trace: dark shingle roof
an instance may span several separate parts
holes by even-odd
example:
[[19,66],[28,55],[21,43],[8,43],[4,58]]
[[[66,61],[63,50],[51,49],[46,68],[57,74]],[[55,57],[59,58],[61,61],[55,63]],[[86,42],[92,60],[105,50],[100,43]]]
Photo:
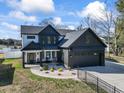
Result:
[[44,45],[40,45],[40,43],[36,43],[32,41],[32,42],[27,45],[27,46],[22,49],[23,50],[39,50],[46,49],[50,50],[54,49],[58,49],[58,46],[52,46],[54,45],[49,46],[51,45],[47,46],[49,45],[42,46]]
[[105,43],[96,35],[94,31],[93,31],[89,28],[84,28],[84,29],[80,31],[76,31],[72,32],[66,34],[65,38],[63,39],[63,43],[59,43],[61,44],[59,46],[63,48],[67,48],[80,37],[83,33],[87,31],[91,31],[91,33],[95,35],[95,36],[99,41],[100,43],[101,41],[101,45],[102,44],[106,47]]
[[41,31],[42,31],[44,27],[38,26],[28,26],[22,25],[21,28],[21,34],[37,34]]
[[62,44],[61,44],[60,48],[61,47],[67,48],[68,47],[81,36],[85,31],[86,30],[81,31],[78,31],[67,33],[63,41],[65,40],[67,41]]
[[[46,26],[42,27],[43,26],[32,26],[22,25],[21,28],[21,34],[37,34],[43,30]],[[61,34],[59,35],[66,35],[66,33],[73,32],[76,30],[64,29],[56,29],[57,32]]]
[[68,33],[76,31],[76,30],[64,29],[57,29],[58,32],[62,35],[66,35]]

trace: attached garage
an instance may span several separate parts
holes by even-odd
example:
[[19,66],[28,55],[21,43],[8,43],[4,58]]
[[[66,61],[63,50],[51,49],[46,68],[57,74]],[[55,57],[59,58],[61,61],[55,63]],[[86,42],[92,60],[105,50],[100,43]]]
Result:
[[68,67],[75,68],[73,67],[78,67],[95,66],[104,66],[104,51],[106,46],[101,40],[91,29],[86,29],[88,30],[73,32],[74,33],[69,33],[66,35],[64,44],[61,47],[63,48],[64,64]]
[[104,65],[104,58],[103,60],[104,56],[104,52],[100,52],[98,49],[98,51],[84,50],[86,51],[82,50],[76,50],[74,51],[75,50],[69,52],[70,57],[69,55],[69,66],[73,68],[75,67],[79,67],[92,66],[100,66]]

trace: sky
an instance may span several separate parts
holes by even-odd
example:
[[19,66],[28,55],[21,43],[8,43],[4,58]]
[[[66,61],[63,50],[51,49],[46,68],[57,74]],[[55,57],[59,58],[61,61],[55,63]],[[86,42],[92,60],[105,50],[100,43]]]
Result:
[[[23,25],[36,25],[44,19],[48,18],[52,18],[53,23],[56,25],[68,25],[69,30],[70,29],[74,29],[77,25],[78,26],[81,20],[89,15],[94,19],[97,18],[93,16],[99,16],[104,18],[100,10],[105,10],[106,7],[108,7],[107,13],[108,12],[109,14],[109,10],[114,11],[116,10],[115,5],[116,0],[6,0],[0,0],[0,38],[6,38],[4,39],[10,38],[17,39],[21,39],[20,30],[20,26]],[[107,5],[106,2],[106,1],[107,1]]]

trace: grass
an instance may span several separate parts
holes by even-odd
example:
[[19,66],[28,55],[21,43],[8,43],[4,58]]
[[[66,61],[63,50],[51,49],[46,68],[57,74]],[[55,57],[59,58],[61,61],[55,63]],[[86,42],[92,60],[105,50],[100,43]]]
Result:
[[17,69],[22,68],[22,63],[21,65],[22,61],[21,59],[4,59],[6,60],[2,63],[5,64],[12,64],[12,67],[15,67]]
[[63,80],[65,79],[55,79],[42,77],[32,74],[29,69],[23,69],[21,65],[21,59],[7,59],[2,63],[5,64],[12,64],[13,67],[15,67],[15,70],[13,78],[13,83],[8,86],[4,86],[0,87],[0,93],[97,93],[93,90],[95,90],[95,86],[90,86],[83,82],[76,81],[71,79]]
[[4,58],[4,54],[0,54],[0,58]]

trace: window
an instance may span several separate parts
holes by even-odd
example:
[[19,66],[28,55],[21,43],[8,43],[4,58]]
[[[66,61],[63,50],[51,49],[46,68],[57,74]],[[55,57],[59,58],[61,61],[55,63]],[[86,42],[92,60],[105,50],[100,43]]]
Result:
[[51,38],[52,37],[48,36],[48,44],[51,44]]
[[27,36],[27,39],[35,39],[35,36]]
[[52,57],[55,58],[55,51],[52,51]]
[[39,39],[41,40],[41,44],[43,44],[44,46],[45,42],[45,37],[43,36]]
[[86,43],[89,44],[90,42],[90,40],[92,40],[90,36],[86,36]]
[[56,37],[54,35],[54,44],[56,44]]

